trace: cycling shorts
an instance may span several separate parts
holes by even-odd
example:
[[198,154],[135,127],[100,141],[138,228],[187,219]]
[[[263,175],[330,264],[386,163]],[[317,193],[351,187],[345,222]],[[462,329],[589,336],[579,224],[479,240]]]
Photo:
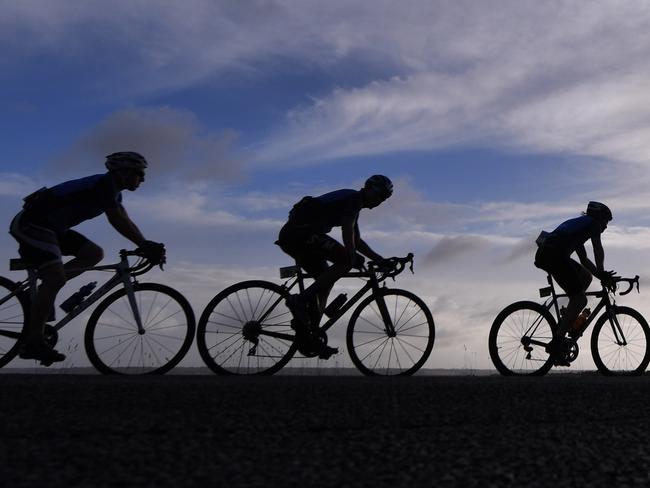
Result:
[[555,252],[552,250],[541,247],[537,251],[535,258],[535,266],[549,273],[558,284],[565,292],[569,296],[585,292],[584,285],[581,279],[581,275],[586,270],[582,265],[564,254]]
[[57,232],[44,226],[35,224],[24,218],[24,212],[20,212],[12,221],[9,233],[19,242],[19,254],[21,258],[39,269],[43,269],[56,264],[62,264],[62,255],[77,255],[80,250],[90,240],[81,234],[71,229],[61,232]]
[[319,276],[329,267],[328,262],[338,262],[347,259],[347,252],[343,245],[325,233],[315,231],[306,226],[300,226],[287,223],[281,228],[277,243],[283,251],[294,258],[297,262],[310,276],[315,277]]

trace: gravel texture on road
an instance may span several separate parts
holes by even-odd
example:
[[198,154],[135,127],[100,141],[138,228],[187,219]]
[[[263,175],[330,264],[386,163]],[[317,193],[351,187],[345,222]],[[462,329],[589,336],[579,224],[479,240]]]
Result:
[[438,376],[399,378],[331,377],[225,377],[209,376],[109,377],[93,375],[1,375],[0,386],[2,391],[0,433],[0,479],[5,487],[147,486],[284,487],[290,486],[349,487],[475,486],[560,487],[593,486],[650,486],[650,377],[608,378],[597,375],[551,375],[541,378]]

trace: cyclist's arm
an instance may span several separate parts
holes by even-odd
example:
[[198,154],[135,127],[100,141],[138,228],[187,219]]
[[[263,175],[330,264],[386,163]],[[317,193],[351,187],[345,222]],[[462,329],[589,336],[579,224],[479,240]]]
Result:
[[356,229],[357,225],[357,216],[346,216],[343,220],[341,228],[342,230],[342,238],[344,246],[346,250],[351,261],[352,262],[357,249],[357,233]]
[[123,236],[131,241],[138,246],[141,246],[146,240],[136,225],[130,218],[122,205],[118,205],[117,207],[111,208],[106,210],[106,215],[110,224]]
[[604,273],[604,251],[600,237],[600,234],[599,234],[591,238],[594,254],[594,259],[598,274],[595,276],[601,277]]
[[355,225],[356,238],[357,246],[358,251],[365,256],[374,261],[379,261],[383,260],[383,257],[375,252],[370,247],[360,236],[358,225]]
[[588,259],[586,251],[584,245],[580,245],[576,250],[576,252],[579,258],[580,262],[591,274],[595,276],[600,277],[600,273],[594,264]]

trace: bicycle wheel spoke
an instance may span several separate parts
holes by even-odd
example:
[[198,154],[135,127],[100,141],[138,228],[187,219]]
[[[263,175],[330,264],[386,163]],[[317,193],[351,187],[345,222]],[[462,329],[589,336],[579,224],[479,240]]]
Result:
[[402,290],[384,290],[381,295],[393,327],[385,325],[378,303],[379,297],[369,297],[353,314],[348,331],[348,349],[354,364],[365,374],[393,375],[398,374],[412,374],[422,366],[428,357],[433,346],[433,321],[426,306],[412,293]]
[[164,373],[180,361],[190,347],[194,329],[193,317],[189,304],[179,293],[164,285],[154,284],[135,284],[133,290],[134,295],[144,330],[142,334],[137,329],[132,309],[125,290],[119,291],[109,297],[98,306],[90,320],[86,333],[85,343],[89,358],[95,367],[103,373],[145,374],[152,373]]
[[646,323],[642,316],[632,309],[625,307],[618,307],[614,316],[603,315],[596,324],[592,336],[592,354],[597,367],[602,372],[606,374],[620,375],[641,374],[645,369],[650,359],[650,354],[648,341],[650,337],[650,332]]
[[[492,326],[489,339],[489,350],[492,361],[502,374],[526,375],[543,374],[552,366],[549,357],[544,348],[531,342],[548,344],[553,336],[553,331],[550,323],[547,318],[546,309],[533,302],[517,302],[504,309],[495,320]],[[529,345],[524,348],[525,343]]]
[[234,285],[216,296],[203,313],[197,336],[197,343],[202,359],[215,372],[221,374],[266,374],[274,372],[286,364],[293,354],[293,340],[275,336],[275,334],[291,334],[290,320],[292,316],[285,303],[286,292],[280,287],[271,283],[258,281],[250,281]]

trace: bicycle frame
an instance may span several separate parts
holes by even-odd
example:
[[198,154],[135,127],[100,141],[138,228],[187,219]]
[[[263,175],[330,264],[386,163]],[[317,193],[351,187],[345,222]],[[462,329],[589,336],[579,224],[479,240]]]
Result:
[[[583,328],[583,332],[597,318],[603,308],[607,311],[615,338],[619,345],[627,345],[622,329],[615,314],[610,312],[615,305],[610,299],[608,292],[604,288],[599,291],[586,292],[585,296],[591,296],[601,298],[594,309],[587,318]],[[555,326],[557,328],[561,318],[560,310],[558,302],[558,298],[568,298],[568,294],[557,294],[554,286],[552,277],[549,274],[547,278],[549,286],[539,290],[541,298],[550,295],[552,296],[543,305],[546,309],[550,311],[554,308],[556,321]],[[529,328],[524,335],[529,338],[534,332],[543,318],[540,316]],[[546,347],[547,343],[530,339],[528,343]],[[624,280],[630,282],[630,289],[622,294],[627,294],[633,285],[634,280]],[[582,334],[575,339],[577,340]]]
[[[54,330],[58,331],[96,302],[114,288],[120,284],[125,287],[131,308],[140,334],[145,333],[138,307],[136,303],[133,289],[134,277],[144,273],[153,267],[148,263],[141,263],[131,267],[126,256],[135,254],[122,250],[120,254],[120,263],[76,269],[73,271],[103,271],[114,270],[116,274],[86,298],[73,310],[52,326]],[[0,300],[0,306],[13,297],[29,291],[30,303],[33,303],[37,290],[37,271],[33,268],[26,268],[15,265],[16,261],[11,260],[11,270],[26,269],[28,275],[27,279],[17,283],[17,288]],[[7,337],[18,338],[20,333],[5,331],[0,332]]]
[[[380,281],[373,271],[360,272],[353,272],[345,274],[342,278],[368,278],[368,282],[339,308],[334,315],[318,328],[325,333],[328,330],[349,310],[371,290],[375,296],[383,319],[387,329],[386,331],[389,336],[395,336],[394,326],[382,295],[378,293],[380,289]],[[290,273],[295,273],[295,278],[293,281],[289,280],[283,284],[283,288],[288,292],[297,285],[301,294],[304,290],[304,279],[308,277],[298,265],[282,269]],[[258,333],[280,339],[291,340],[295,339],[293,335],[277,332],[263,330]],[[258,320],[262,323],[270,313],[284,298],[279,298]]]

